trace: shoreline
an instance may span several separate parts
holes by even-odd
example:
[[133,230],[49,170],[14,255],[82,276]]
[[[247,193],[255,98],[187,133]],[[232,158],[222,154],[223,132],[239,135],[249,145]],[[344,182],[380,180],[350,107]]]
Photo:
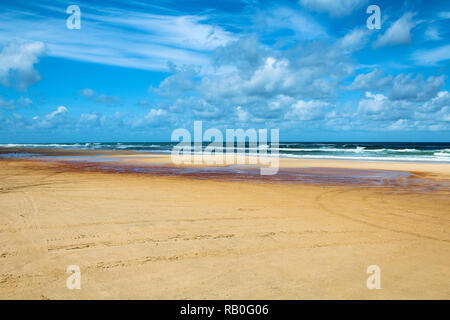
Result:
[[[75,154],[52,150],[51,160],[15,159],[1,158],[0,166],[0,299],[323,299],[449,299],[450,257],[444,253],[450,248],[450,195],[448,166],[443,165],[368,163],[325,161],[280,161],[281,173],[292,170],[302,177],[335,174],[360,177],[361,171],[377,174],[381,171],[399,169],[419,175],[415,180],[401,175],[384,183],[382,188],[364,184],[288,183],[271,180],[266,184],[235,173],[230,177],[242,177],[236,180],[220,177],[200,179],[194,175],[198,168],[181,166],[177,169],[195,173],[178,175],[108,172],[97,170],[85,170],[61,158],[77,158]],[[119,158],[128,166],[157,168],[162,162],[164,171],[170,159],[167,155],[103,152],[94,157],[109,159]],[[82,275],[81,290],[67,290],[66,285],[68,265],[79,265]],[[370,290],[366,288],[367,268],[372,264],[381,268],[381,290]],[[110,163],[80,162],[79,166],[95,167]],[[94,153],[78,152],[79,157],[91,158]]]
[[[98,169],[101,169],[101,163],[106,163],[113,164],[118,167],[122,164],[126,166],[153,166],[157,165],[161,167],[172,168],[228,168],[240,165],[234,164],[207,165],[203,163],[199,164],[188,164],[176,165],[172,163],[170,154],[156,153],[143,151],[125,150],[98,150],[76,149],[40,148],[6,148],[0,147],[0,159],[9,159],[1,156],[5,154],[15,153],[25,156],[17,158],[32,160],[39,156],[38,159],[49,161],[64,161],[76,163],[98,163]],[[403,172],[429,179],[441,181],[445,181],[450,180],[450,165],[446,163],[432,162],[388,161],[364,161],[353,159],[349,160],[337,159],[309,159],[287,158],[279,157],[279,166],[280,170],[313,168],[367,170],[394,171]],[[245,163],[242,167],[252,167],[248,164],[250,158],[256,159],[258,157],[245,156]]]
[[[156,150],[111,149],[104,148],[98,149],[82,148],[84,147],[70,148],[44,147],[10,147],[0,146],[0,154],[13,152],[24,153],[37,153],[45,155],[75,155],[90,154],[94,155],[109,154],[134,154],[138,155],[145,154],[152,154],[168,156],[171,154],[171,151],[163,152]],[[302,156],[286,153],[277,153],[276,156],[282,159],[301,160],[337,161],[386,162],[413,163],[450,164],[450,158],[445,160],[424,160],[419,158],[415,159],[405,159],[393,157],[356,157],[334,156],[324,155],[320,156],[306,155]],[[258,157],[256,154],[245,154],[245,157]],[[270,155],[265,157],[271,157]],[[226,152],[223,153],[225,156]]]

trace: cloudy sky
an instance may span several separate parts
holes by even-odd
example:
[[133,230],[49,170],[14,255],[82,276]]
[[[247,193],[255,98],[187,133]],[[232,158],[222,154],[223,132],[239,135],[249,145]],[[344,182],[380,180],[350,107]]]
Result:
[[[297,1],[138,1],[52,1],[4,0],[0,7],[0,142],[155,141],[169,141],[174,128],[192,128],[194,120],[203,120],[203,128],[279,128],[281,141],[450,141],[450,1],[301,0]],[[74,3],[81,8],[81,29],[68,29],[66,8]],[[366,8],[373,3],[381,8],[381,29],[368,29]]]

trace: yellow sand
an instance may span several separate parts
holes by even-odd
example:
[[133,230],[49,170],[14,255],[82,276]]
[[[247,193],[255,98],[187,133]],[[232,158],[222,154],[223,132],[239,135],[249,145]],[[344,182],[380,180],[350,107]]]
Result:
[[[147,175],[68,171],[54,163],[33,161],[1,160],[0,165],[0,299],[113,299],[117,298],[162,299],[413,299],[450,299],[450,203],[449,190],[443,189],[427,192],[386,188],[243,182],[226,182],[214,180],[198,180],[181,177],[159,177]],[[339,167],[413,171],[434,179],[449,180],[449,165],[376,162],[300,160],[282,160],[281,167]],[[81,290],[67,290],[66,285],[67,265],[77,265],[81,268],[82,280]],[[366,286],[366,268],[377,264],[381,269],[381,290],[369,290]],[[166,155],[122,155],[135,162],[169,162]]]

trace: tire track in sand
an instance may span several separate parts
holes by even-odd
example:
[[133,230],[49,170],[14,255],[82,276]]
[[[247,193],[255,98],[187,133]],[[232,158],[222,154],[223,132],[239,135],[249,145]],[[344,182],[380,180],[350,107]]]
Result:
[[37,269],[44,263],[48,261],[48,252],[47,243],[40,226],[38,215],[38,209],[32,196],[27,192],[22,189],[29,187],[39,185],[40,181],[50,177],[46,176],[38,181],[34,181],[27,185],[15,186],[3,180],[0,183],[2,191],[0,197],[7,197],[13,200],[16,210],[3,210],[2,214],[2,218],[7,220],[8,226],[12,227],[16,232],[9,234],[7,238],[2,242],[2,250],[9,244],[18,249],[13,252],[0,252],[0,258],[5,258],[19,256],[20,258],[12,265],[7,264],[6,261],[2,261],[2,266],[0,270],[3,272],[7,269],[14,268],[10,271],[18,272],[27,268]]
[[317,196],[316,200],[319,206],[326,212],[332,215],[340,217],[351,221],[382,230],[388,231],[411,236],[418,238],[442,242],[446,243],[450,243],[450,239],[442,239],[435,237],[411,231],[406,230],[399,228],[392,227],[384,225],[374,220],[371,216],[378,216],[382,213],[372,206],[372,211],[376,211],[369,216],[366,215],[367,220],[356,216],[352,216],[342,213],[343,212],[335,209],[336,208],[331,208],[329,204],[334,204],[339,203],[340,198],[343,194],[353,192],[361,192],[360,188],[347,188],[345,189],[326,191]]

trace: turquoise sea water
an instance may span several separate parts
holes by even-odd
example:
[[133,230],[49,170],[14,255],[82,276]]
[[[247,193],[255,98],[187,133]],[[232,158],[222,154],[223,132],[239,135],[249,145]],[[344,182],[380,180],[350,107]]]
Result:
[[[278,152],[281,157],[295,158],[326,159],[337,159],[403,161],[417,161],[446,162],[450,163],[450,143],[415,143],[393,142],[350,142],[280,142],[278,148],[268,148],[268,152]],[[107,150],[129,150],[158,153],[170,153],[177,143],[163,142],[137,142],[129,143],[125,142],[93,143],[48,143],[26,144],[0,144],[0,147],[53,148],[82,149]],[[237,152],[251,154],[255,154],[259,151],[254,148],[239,149],[235,147],[233,151]],[[222,151],[227,152],[226,147]],[[204,143],[205,147],[209,143]]]

